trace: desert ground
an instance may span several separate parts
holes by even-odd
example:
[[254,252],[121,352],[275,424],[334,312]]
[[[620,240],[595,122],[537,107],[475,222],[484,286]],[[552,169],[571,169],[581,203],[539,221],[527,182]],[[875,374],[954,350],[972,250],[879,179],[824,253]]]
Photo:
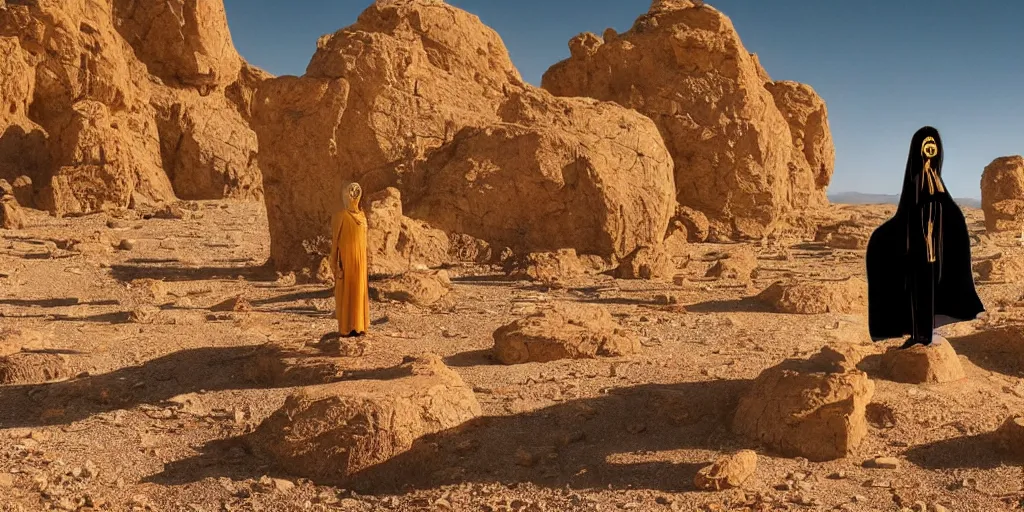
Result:
[[[806,282],[864,275],[864,251],[834,249],[809,237],[746,245],[758,254],[756,275],[749,283],[703,277],[717,255],[743,244],[690,244],[675,259],[678,274],[672,282],[620,280],[599,273],[554,286],[511,280],[497,268],[471,265],[449,267],[453,291],[432,308],[392,301],[371,303],[373,328],[359,351],[338,356],[320,341],[336,328],[330,286],[268,269],[267,217],[258,202],[185,202],[183,218],[151,217],[133,210],[63,219],[30,210],[24,231],[0,231],[0,332],[6,353],[0,372],[8,383],[0,389],[0,510],[181,510],[185,511],[326,510],[1011,510],[1024,504],[1021,465],[999,448],[991,433],[1024,405],[1020,343],[1011,327],[1024,321],[1024,281],[1007,280],[977,283],[990,316],[946,329],[965,369],[966,379],[935,385],[900,384],[881,377],[873,357],[899,341],[870,345],[865,314],[777,314],[753,297],[782,277]],[[302,386],[349,380],[386,391],[389,371],[410,355],[435,353],[472,388],[484,415],[466,426],[421,438],[406,452],[372,469],[355,491],[289,475],[254,453],[245,437]],[[807,357],[825,346],[858,346],[871,354],[860,363],[876,386],[867,411],[868,435],[849,457],[822,463],[781,456],[731,432],[737,401],[762,371],[787,359]],[[491,356],[494,329],[554,302],[599,304],[642,341],[641,352],[632,356],[503,365]],[[711,493],[694,489],[696,471],[741,448],[758,451],[756,471],[740,488]],[[1018,239],[984,235],[980,211],[967,210],[976,260],[1023,257]],[[876,225],[893,211],[889,206],[832,206],[833,213]],[[317,370],[291,373],[268,370],[264,348],[268,343],[296,350],[281,365]],[[867,468],[864,463],[882,455],[899,459],[895,469]],[[50,382],[12,385],[25,378]]]

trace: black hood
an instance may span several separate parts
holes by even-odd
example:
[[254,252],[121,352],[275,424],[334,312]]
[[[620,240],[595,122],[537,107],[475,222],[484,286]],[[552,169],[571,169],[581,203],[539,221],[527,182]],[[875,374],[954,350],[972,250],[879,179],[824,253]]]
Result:
[[938,130],[930,126],[925,126],[917,131],[914,135],[910,146],[903,185],[898,208],[898,213],[904,213],[917,206],[920,201],[920,193],[927,184],[927,179],[923,174],[926,162],[933,171],[934,169],[942,193],[947,193],[941,179],[941,171],[944,153],[941,138]]

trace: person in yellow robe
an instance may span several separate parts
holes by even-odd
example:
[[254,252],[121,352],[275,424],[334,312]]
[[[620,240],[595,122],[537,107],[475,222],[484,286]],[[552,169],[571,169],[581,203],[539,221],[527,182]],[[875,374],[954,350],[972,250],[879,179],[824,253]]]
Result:
[[336,315],[339,325],[339,336],[353,336],[365,334],[370,324],[369,307],[367,252],[367,224],[366,217],[360,206],[362,191],[359,183],[350,183],[343,189],[343,201],[344,207],[332,216],[332,247],[329,261],[335,280]]

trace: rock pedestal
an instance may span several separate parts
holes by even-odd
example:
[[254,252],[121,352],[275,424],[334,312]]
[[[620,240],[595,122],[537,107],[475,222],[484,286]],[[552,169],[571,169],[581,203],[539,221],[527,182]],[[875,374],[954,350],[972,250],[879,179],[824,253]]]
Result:
[[887,377],[896,382],[916,384],[930,384],[950,382],[965,378],[964,370],[960,361],[951,344],[943,338],[937,338],[930,346],[916,345],[907,349],[892,348],[883,355],[882,367]]

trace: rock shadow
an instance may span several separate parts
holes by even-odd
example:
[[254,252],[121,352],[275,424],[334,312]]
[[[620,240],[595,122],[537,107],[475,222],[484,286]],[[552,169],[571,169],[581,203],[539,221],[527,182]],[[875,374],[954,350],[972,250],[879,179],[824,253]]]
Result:
[[270,265],[252,266],[194,267],[155,265],[117,264],[111,266],[111,275],[119,281],[126,282],[138,279],[152,279],[172,282],[195,281],[228,280],[234,281],[240,279],[257,282],[272,282],[278,279],[277,274]]
[[686,311],[698,313],[777,313],[771,306],[760,301],[754,297],[748,297],[746,298],[731,300],[713,300],[685,306]]
[[[0,386],[0,428],[18,428],[69,424],[103,412],[134,407],[141,404],[158,405],[177,395],[204,390],[208,391],[280,388],[319,384],[351,378],[369,378],[374,372],[365,370],[350,375],[340,375],[339,365],[345,364],[343,359],[326,356],[318,351],[306,348],[270,350],[269,345],[234,347],[209,347],[179,351],[146,362],[138,366],[124,368],[105,374],[83,376],[69,380],[49,383]],[[60,411],[59,416],[48,412]]]
[[484,366],[501,365],[494,357],[492,349],[480,349],[467,351],[452,355],[444,358],[444,363],[451,367],[467,367]]
[[1024,326],[1008,326],[978,332],[970,335],[948,339],[958,354],[966,356],[973,364],[986,370],[1014,377],[1024,377]]
[[[480,417],[453,429],[418,439],[408,451],[341,482],[315,482],[326,485],[341,485],[364,494],[396,494],[465,483],[499,483],[507,485],[527,482],[554,489],[650,489],[670,492],[693,491],[692,482],[697,470],[713,460],[681,460],[680,455],[668,452],[685,449],[729,451],[750,446],[728,430],[740,396],[751,385],[749,380],[720,380],[663,385],[646,385],[616,389],[603,396],[572,401],[517,415]],[[248,436],[209,442],[196,457],[166,464],[164,472],[146,479],[157,484],[182,485],[208,477],[257,478],[268,471],[264,461],[254,457]],[[271,469],[272,476],[291,476]],[[239,458],[242,449],[250,455]]]
[[905,452],[907,460],[925,469],[995,469],[1007,464],[1018,465],[1022,462],[1020,458],[1013,455],[1000,447],[994,432],[977,435],[953,438],[911,448]]

